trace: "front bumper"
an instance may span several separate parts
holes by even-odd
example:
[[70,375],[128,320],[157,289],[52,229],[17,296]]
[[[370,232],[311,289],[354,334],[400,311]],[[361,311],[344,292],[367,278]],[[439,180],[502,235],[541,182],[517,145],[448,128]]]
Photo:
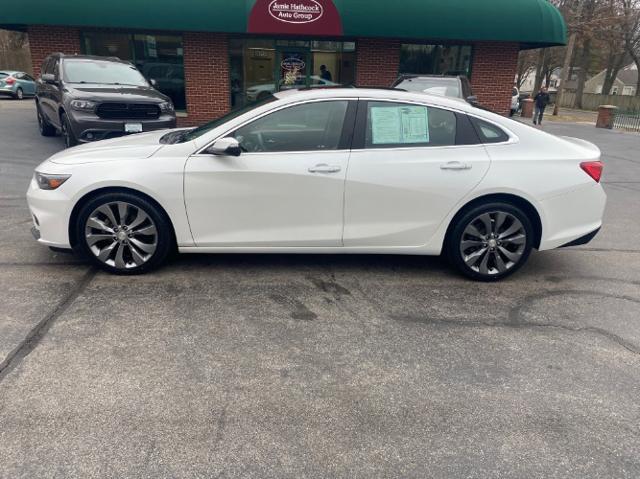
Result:
[[27,194],[27,200],[33,223],[31,231],[35,239],[40,243],[50,247],[63,248],[67,249],[71,247],[70,245],[68,228],[70,212],[71,198],[64,193],[64,185],[57,190],[49,191],[43,190],[39,188],[34,178],[32,178]]
[[125,120],[114,120],[102,119],[98,117],[92,112],[83,112],[73,111],[69,116],[72,131],[77,140],[83,143],[119,137],[129,134],[125,130],[125,124],[129,123],[136,124],[142,124],[142,132],[147,132],[166,129],[171,129],[176,127],[176,116],[163,113],[158,119],[149,119],[141,120],[137,119]]

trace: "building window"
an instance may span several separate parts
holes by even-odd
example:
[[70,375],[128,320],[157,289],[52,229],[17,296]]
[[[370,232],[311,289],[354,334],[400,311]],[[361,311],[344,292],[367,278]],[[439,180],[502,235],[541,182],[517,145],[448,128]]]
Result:
[[315,88],[353,85],[355,81],[355,42],[293,40],[279,39],[236,38],[230,40],[230,62],[231,100],[232,108],[239,108],[250,102],[260,100],[274,92],[294,88]]
[[401,44],[400,67],[400,74],[427,74],[460,75],[470,76],[471,70],[471,65],[472,47],[468,45],[435,45],[413,44]]
[[133,34],[101,32],[82,32],[82,43],[83,53],[93,55],[117,57],[132,62],[148,80],[153,80],[157,89],[171,98],[177,111],[186,111],[185,87],[183,53],[182,37],[177,35]]

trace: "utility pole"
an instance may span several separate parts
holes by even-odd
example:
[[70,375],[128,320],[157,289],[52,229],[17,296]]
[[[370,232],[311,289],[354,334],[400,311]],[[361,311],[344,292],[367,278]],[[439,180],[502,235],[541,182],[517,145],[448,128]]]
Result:
[[[558,116],[559,108],[563,97],[566,80],[567,81],[577,37],[578,32],[578,28],[574,28],[574,31],[571,33],[567,47],[563,64],[562,73],[557,91],[556,100],[553,113],[554,116]],[[576,14],[576,22],[579,23],[581,18],[583,4],[580,0]]]

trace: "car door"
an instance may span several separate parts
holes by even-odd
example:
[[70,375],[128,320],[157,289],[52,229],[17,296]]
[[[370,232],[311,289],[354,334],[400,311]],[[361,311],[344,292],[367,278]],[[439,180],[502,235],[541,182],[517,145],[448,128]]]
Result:
[[373,101],[360,101],[356,130],[345,189],[345,220],[344,245],[354,247],[417,247],[427,243],[447,215],[463,197],[479,183],[489,168],[490,159],[466,115],[421,104]]
[[38,102],[41,111],[50,124],[59,125],[59,121],[57,117],[57,106],[54,106],[54,85],[43,80],[42,75],[47,74],[53,74],[56,61],[56,57],[47,57],[44,61],[42,66],[41,75],[38,79]]
[[27,74],[23,74],[22,82],[24,85],[24,90],[25,94],[31,96],[35,95],[35,79],[31,77],[31,76]]
[[206,247],[230,246],[247,247],[340,247],[343,227],[344,183],[348,162],[355,115],[356,101],[332,100],[310,102],[285,107],[252,120],[223,136],[233,136],[238,140],[243,151],[240,156],[217,156],[201,152],[190,157],[185,168],[185,201],[190,224],[196,245]]

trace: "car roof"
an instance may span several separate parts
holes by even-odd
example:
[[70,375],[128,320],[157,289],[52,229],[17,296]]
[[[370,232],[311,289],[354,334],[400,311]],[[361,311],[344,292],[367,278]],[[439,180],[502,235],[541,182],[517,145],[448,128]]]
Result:
[[287,102],[295,102],[303,100],[341,98],[353,99],[360,98],[386,100],[409,101],[425,103],[433,106],[458,110],[468,112],[475,112],[482,111],[472,106],[462,99],[447,97],[421,92],[410,92],[399,89],[385,88],[316,88],[312,89],[287,90],[276,93],[274,96],[280,100]]
[[129,65],[132,63],[126,60],[123,60],[117,57],[112,57],[92,55],[78,55],[76,54],[72,55],[68,55],[61,53],[55,53],[50,56],[56,56],[64,60],[79,60],[100,61],[115,62]]

